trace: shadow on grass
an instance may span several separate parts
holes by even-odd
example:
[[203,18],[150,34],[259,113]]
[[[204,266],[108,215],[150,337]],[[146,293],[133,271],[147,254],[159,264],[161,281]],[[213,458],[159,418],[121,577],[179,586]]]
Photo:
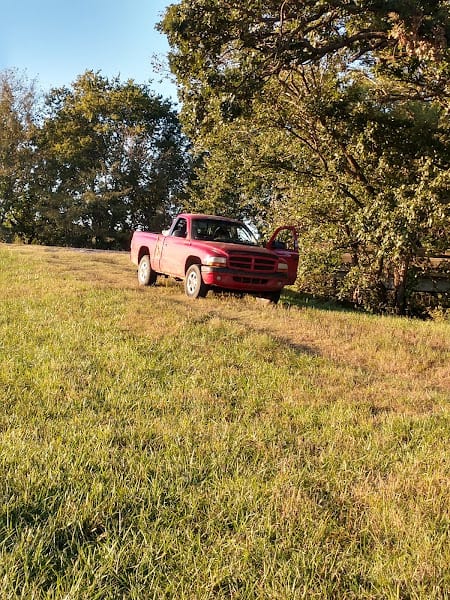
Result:
[[[223,312],[219,309],[211,309],[204,311],[207,298],[190,306],[183,301],[173,299],[173,302],[186,310],[193,312],[193,309],[198,311],[195,318],[191,313],[189,316],[190,323],[196,325],[205,325],[215,319],[219,319],[229,323],[235,323],[246,328],[247,331],[266,335],[273,339],[277,344],[291,349],[298,353],[310,356],[318,357],[322,354],[316,348],[297,341],[286,335],[281,334],[270,327],[263,326],[258,326],[255,322],[251,323],[244,317],[237,312],[232,315]],[[225,299],[226,295],[220,295]]]
[[285,306],[295,306],[301,308],[314,308],[320,310],[327,311],[351,313],[359,313],[363,312],[361,308],[360,310],[350,303],[342,302],[323,297],[323,298],[300,292],[297,292],[291,289],[284,288],[280,303]]

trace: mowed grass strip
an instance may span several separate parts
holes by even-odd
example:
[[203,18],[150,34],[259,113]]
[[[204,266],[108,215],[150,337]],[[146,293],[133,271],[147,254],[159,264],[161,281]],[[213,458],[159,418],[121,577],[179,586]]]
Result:
[[184,298],[180,285],[161,282],[154,288],[139,289],[127,255],[2,245],[0,249],[0,598],[157,598],[295,598],[449,598],[450,583],[450,545],[449,358],[450,322],[420,322],[282,304],[275,308],[263,307],[255,300],[211,296],[194,303]]

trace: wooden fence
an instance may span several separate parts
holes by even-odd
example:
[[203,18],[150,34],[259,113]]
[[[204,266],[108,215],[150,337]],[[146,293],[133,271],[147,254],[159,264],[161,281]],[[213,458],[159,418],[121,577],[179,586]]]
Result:
[[[444,253],[445,254],[426,255],[418,257],[413,266],[418,267],[414,273],[415,279],[410,291],[420,293],[437,294],[450,293],[450,253]],[[342,279],[348,272],[351,260],[350,254],[343,255],[343,263],[342,268],[338,270],[337,278]],[[384,282],[386,289],[391,291],[394,289],[393,278],[387,278]]]

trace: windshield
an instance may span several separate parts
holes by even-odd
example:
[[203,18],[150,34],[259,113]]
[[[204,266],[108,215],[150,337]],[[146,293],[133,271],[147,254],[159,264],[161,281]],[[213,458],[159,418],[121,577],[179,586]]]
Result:
[[230,221],[210,219],[196,219],[192,221],[192,238],[199,240],[217,241],[256,246],[258,243],[252,232],[242,223]]

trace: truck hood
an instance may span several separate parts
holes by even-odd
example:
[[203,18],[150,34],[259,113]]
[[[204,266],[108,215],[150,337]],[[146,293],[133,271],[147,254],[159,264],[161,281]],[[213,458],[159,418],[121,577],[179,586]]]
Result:
[[222,242],[203,242],[199,243],[193,240],[191,245],[200,247],[204,250],[209,247],[211,251],[218,250],[226,254],[249,254],[253,255],[268,256],[279,258],[276,253],[263,247],[232,243]]

